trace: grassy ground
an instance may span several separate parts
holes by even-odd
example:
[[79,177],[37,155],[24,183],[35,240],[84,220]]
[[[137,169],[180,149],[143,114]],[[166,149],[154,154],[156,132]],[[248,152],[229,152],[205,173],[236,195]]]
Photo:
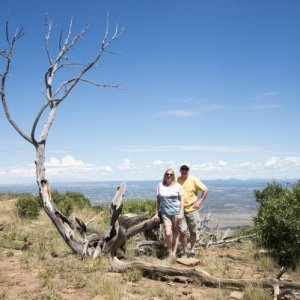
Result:
[[[193,278],[170,278],[164,281],[160,281],[156,279],[143,278],[141,270],[136,268],[120,274],[110,272],[109,260],[105,257],[101,257],[95,260],[88,258],[82,259],[78,256],[73,255],[42,210],[37,220],[22,221],[15,214],[15,199],[0,199],[0,224],[9,224],[0,231],[0,299],[99,299],[211,299],[215,300],[227,299],[234,290],[221,288],[211,288],[203,286]],[[246,240],[243,244],[238,244],[223,248],[197,249],[197,256],[201,262],[198,267],[208,272],[213,276],[229,278],[261,278],[274,277],[279,268],[270,257],[262,256],[258,260],[254,258],[257,250],[250,240]],[[270,291],[248,286],[242,295],[245,299],[253,300],[272,299]],[[154,257],[140,257],[139,259],[154,263],[181,266],[171,259],[161,260]],[[75,214],[85,221],[94,215],[93,211],[87,209]],[[134,253],[135,240],[129,242],[127,254],[128,259],[133,259]],[[299,272],[288,271],[287,275],[290,280],[300,281]],[[104,223],[100,214],[92,226],[103,227]]]

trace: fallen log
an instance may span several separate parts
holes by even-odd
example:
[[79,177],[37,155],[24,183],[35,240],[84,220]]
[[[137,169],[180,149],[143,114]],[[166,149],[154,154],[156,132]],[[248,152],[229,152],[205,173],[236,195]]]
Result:
[[255,236],[253,235],[255,234],[252,234],[248,235],[242,236],[235,238],[233,238],[229,237],[221,240],[215,241],[210,240],[207,244],[202,244],[200,245],[206,247],[206,249],[211,246],[220,247],[230,244],[237,243],[241,243],[242,241],[240,240],[247,238]]
[[208,286],[215,287],[224,286],[236,288],[242,290],[249,285],[262,287],[267,288],[271,288],[275,291],[278,291],[274,294],[277,296],[280,292],[279,288],[291,288],[295,289],[300,290],[300,283],[295,282],[283,281],[271,278],[271,279],[254,280],[252,279],[234,279],[220,278],[212,276],[205,271],[198,268],[177,267],[160,265],[156,264],[152,264],[140,261],[122,261],[115,257],[111,261],[111,267],[113,272],[123,272],[131,268],[136,267],[140,268],[145,274],[157,275],[170,276],[182,276],[190,278],[195,278],[200,280],[201,284]]
[[289,290],[285,290],[278,294],[277,297],[278,300],[282,300],[287,299],[286,296],[291,296],[292,298],[292,299],[296,300],[300,300],[300,297],[293,292],[294,291],[287,289]]

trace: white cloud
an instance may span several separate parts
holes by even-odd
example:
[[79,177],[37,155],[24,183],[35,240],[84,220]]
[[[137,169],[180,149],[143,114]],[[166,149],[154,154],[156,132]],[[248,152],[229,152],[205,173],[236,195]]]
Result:
[[76,167],[92,167],[93,165],[85,163],[82,161],[77,159],[73,156],[69,155],[67,155],[59,159],[55,157],[50,157],[49,161],[47,162],[46,160],[45,165],[47,167],[57,167],[62,168],[71,167],[69,168]]
[[284,157],[272,157],[267,160],[265,164],[266,167],[276,168],[287,167],[300,167],[300,157],[294,156],[288,156]]
[[197,115],[201,113],[204,113],[212,111],[224,109],[224,107],[223,105],[215,104],[211,104],[213,105],[208,105],[196,106],[192,109],[191,109],[172,110],[161,112],[157,115],[162,116],[180,117],[182,118],[191,117]]
[[[57,181],[62,180],[74,180],[79,179],[86,180],[97,179],[101,178],[107,174],[113,173],[114,169],[110,166],[97,166],[93,164],[86,163],[70,155],[67,155],[61,158],[54,157],[50,157],[48,161],[45,161],[46,174],[47,178],[53,180]],[[0,182],[5,183],[27,182],[35,180],[35,166],[33,163],[23,166],[14,167],[8,168],[0,168]]]
[[100,167],[100,171],[101,170],[105,172],[112,172],[115,170],[110,166],[102,166],[104,167]]
[[278,93],[275,91],[268,91],[266,92],[265,92],[257,96],[256,98],[262,99],[263,98],[271,98],[275,96],[277,96]]
[[272,157],[266,161],[265,166],[268,167],[274,166],[278,165],[279,161],[280,161],[278,157]]
[[[6,168],[0,169],[0,177],[5,183],[6,179],[23,178],[34,177],[35,175],[35,168],[31,166],[26,166],[28,167],[18,167]],[[3,176],[3,180],[2,178]]]
[[168,111],[165,111],[160,113],[159,115],[162,116],[180,117],[190,117],[195,115],[196,114],[194,110],[172,110]]
[[0,140],[0,144],[3,145],[19,145],[22,143],[17,141],[4,140]]
[[228,163],[222,160],[219,160],[218,163],[220,166],[225,167],[227,164]]
[[247,162],[241,162],[243,163],[239,163],[238,166],[243,167],[248,167],[252,165],[251,163]]
[[161,171],[165,170],[169,168],[176,168],[176,163],[172,160],[165,161],[159,160],[155,160],[153,163],[153,167]]
[[70,151],[64,150],[48,150],[47,153],[50,154],[54,155],[61,154],[66,154]]
[[136,169],[136,166],[135,165],[131,163],[129,159],[125,158],[122,162],[118,167],[119,170],[129,170]]
[[266,152],[270,150],[268,147],[264,146],[265,147],[249,146],[232,146],[222,145],[218,146],[202,145],[168,145],[166,146],[154,146],[152,147],[136,146],[124,148],[120,150],[121,152],[136,153],[144,153],[151,152],[155,153],[164,152],[186,152],[190,151],[195,152],[193,151],[206,152],[231,153],[253,153]]
[[187,98],[176,99],[176,102],[185,104],[186,105],[191,105],[196,106],[194,105],[199,105],[199,101],[194,98],[195,97],[185,97]]
[[283,107],[282,105],[276,104],[257,104],[259,105],[254,105],[253,104],[252,109],[259,110],[263,110],[278,109]]
[[222,105],[217,104],[214,104],[210,105],[204,105],[199,108],[199,112],[207,112],[219,110],[225,109],[226,108]]
[[[114,166],[102,166],[88,163],[69,155],[61,158],[51,157],[46,163],[46,174],[48,179],[52,181],[66,181],[79,180],[83,181],[98,180],[143,180],[160,179],[164,170],[171,167],[175,170],[176,174],[179,174],[179,168],[183,161],[164,160],[158,159],[148,164],[138,164],[127,158],[123,159],[121,163]],[[249,161],[239,161],[218,159],[211,161],[199,163],[190,161],[191,174],[199,177],[203,179],[225,179],[234,178],[238,179],[261,178],[275,179],[300,178],[300,156],[295,155],[293,156],[272,156],[265,160]],[[22,166],[7,168],[0,168],[0,183],[21,183],[30,181],[35,182],[35,166],[31,164]]]

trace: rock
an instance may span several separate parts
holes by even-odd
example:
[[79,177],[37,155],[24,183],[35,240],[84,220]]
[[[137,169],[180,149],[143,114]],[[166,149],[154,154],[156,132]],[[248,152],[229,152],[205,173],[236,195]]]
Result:
[[280,278],[281,281],[291,281],[291,280],[288,275],[289,274],[283,274]]
[[233,291],[230,295],[228,299],[231,300],[243,300],[244,298],[244,293],[242,292],[237,291]]
[[200,262],[200,260],[195,258],[179,258],[175,261],[186,266],[195,266],[199,264]]
[[71,287],[69,287],[65,288],[62,292],[64,294],[72,294],[77,292],[77,290]]
[[106,300],[107,298],[103,295],[98,295],[93,298],[91,299],[94,300]]

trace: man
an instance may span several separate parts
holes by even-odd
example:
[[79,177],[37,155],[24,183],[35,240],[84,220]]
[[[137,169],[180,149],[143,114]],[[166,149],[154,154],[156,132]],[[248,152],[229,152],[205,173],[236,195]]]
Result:
[[[206,198],[208,193],[208,189],[199,179],[189,175],[189,166],[185,164],[180,167],[180,173],[181,175],[177,178],[177,182],[181,185],[183,189],[184,201],[184,217],[181,224],[180,229],[180,240],[184,248],[184,252],[183,256],[191,258],[195,257],[195,247],[197,235],[197,227],[199,220],[199,214],[198,210],[202,205]],[[187,252],[187,229],[189,229],[190,237],[190,253]],[[198,194],[199,191],[201,193],[199,198]]]

